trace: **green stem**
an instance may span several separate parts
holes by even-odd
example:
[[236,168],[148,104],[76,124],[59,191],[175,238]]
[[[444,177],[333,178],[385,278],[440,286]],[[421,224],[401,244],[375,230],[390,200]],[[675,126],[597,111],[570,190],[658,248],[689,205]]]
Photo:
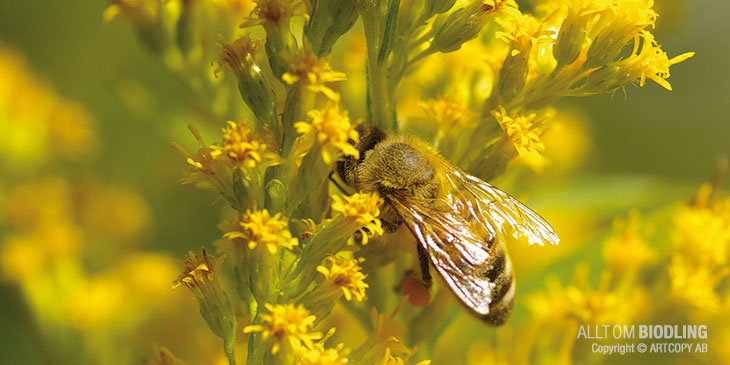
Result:
[[236,365],[235,354],[235,341],[229,340],[225,340],[224,343],[224,350],[226,354],[229,364],[230,365]]
[[[261,334],[257,332],[249,333],[248,346],[247,365],[256,365],[263,364],[264,352],[261,347]],[[257,308],[257,312],[253,319],[252,324],[259,324],[259,311]]]
[[361,11],[367,48],[367,60],[368,100],[367,104],[368,108],[368,118],[371,124],[387,131],[394,131],[397,127],[391,111],[394,110],[391,105],[391,96],[388,89],[387,74],[387,70],[388,58],[382,47],[384,42],[383,38],[385,29],[383,22],[383,16],[377,8],[364,2],[366,6]]

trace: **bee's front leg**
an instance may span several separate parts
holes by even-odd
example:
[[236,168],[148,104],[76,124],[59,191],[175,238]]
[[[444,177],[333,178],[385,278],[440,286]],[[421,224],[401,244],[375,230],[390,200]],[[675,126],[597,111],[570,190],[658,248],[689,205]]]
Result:
[[386,205],[381,213],[378,218],[379,218],[382,224],[383,229],[388,233],[394,233],[403,225],[403,221],[397,213],[388,205]]

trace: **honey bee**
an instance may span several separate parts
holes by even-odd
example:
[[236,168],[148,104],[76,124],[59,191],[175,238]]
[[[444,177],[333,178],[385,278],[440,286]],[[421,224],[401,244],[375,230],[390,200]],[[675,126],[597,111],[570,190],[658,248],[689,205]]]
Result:
[[365,192],[377,192],[384,200],[385,204],[379,217],[386,232],[393,233],[404,225],[416,239],[422,282],[428,288],[431,284],[429,262],[435,268],[451,291],[474,315],[492,325],[500,325],[505,323],[514,306],[515,286],[512,264],[507,254],[504,242],[510,233],[513,237],[525,236],[530,244],[559,244],[559,239],[551,226],[539,215],[508,194],[467,173],[438,155],[431,146],[415,137],[409,136],[386,136],[382,130],[373,128],[364,132],[356,146],[360,152],[360,159],[348,157],[338,161],[336,170],[341,179],[353,188]]

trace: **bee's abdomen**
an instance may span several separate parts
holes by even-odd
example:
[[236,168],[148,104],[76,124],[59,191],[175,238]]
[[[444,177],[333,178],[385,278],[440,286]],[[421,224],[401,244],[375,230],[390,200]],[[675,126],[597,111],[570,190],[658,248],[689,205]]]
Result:
[[494,260],[490,266],[484,271],[483,275],[495,284],[492,294],[489,309],[489,313],[482,318],[487,322],[494,325],[500,325],[505,323],[514,307],[515,285],[511,262],[504,249],[504,245],[496,241],[494,249]]

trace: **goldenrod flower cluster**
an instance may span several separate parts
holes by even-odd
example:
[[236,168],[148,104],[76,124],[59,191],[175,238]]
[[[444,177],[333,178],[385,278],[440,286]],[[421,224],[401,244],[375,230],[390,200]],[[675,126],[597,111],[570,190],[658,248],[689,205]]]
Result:
[[[417,1],[381,0],[256,0],[221,19],[230,2],[161,2],[116,0],[106,15],[125,15],[135,26],[141,39],[209,105],[203,111],[218,127],[228,120],[217,143],[206,144],[197,128],[189,127],[199,145],[194,154],[173,143],[191,167],[186,181],[216,190],[228,209],[218,248],[229,255],[228,266],[214,266],[206,253],[189,257],[177,282],[193,289],[209,327],[223,340],[228,363],[244,360],[249,364],[427,364],[439,348],[443,329],[454,324],[453,295],[437,279],[429,294],[411,304],[404,297],[407,281],[414,283],[415,255],[413,237],[405,227],[392,235],[385,234],[380,218],[397,216],[380,196],[353,191],[337,177],[339,159],[366,160],[367,154],[356,147],[368,137],[361,132],[374,125],[388,133],[416,133],[434,145],[443,157],[485,181],[503,175],[514,160],[544,168],[551,153],[550,128],[562,119],[554,105],[562,98],[612,93],[632,82],[644,86],[648,78],[668,90],[669,67],[690,58],[691,52],[670,59],[650,32],[657,17],[651,0],[544,1],[529,14],[514,0],[439,0]],[[567,362],[578,324],[628,323],[645,315],[649,284],[635,284],[645,266],[658,262],[658,250],[651,247],[638,212],[617,223],[616,232],[603,247],[607,269],[601,274],[598,287],[588,269],[578,269],[573,283],[564,286],[556,279],[549,280],[547,292],[529,298],[529,307],[540,328],[557,335],[550,337],[524,336],[526,349],[559,350],[549,358]],[[711,296],[726,272],[719,267],[726,261],[708,259],[726,251],[716,250],[711,256],[698,253],[674,257],[666,273],[674,300],[709,307],[720,309],[721,302]],[[697,225],[712,230],[714,238],[727,241],[724,223],[714,219],[715,209],[703,204],[680,219],[690,233]],[[334,335],[334,330],[359,329],[358,341]],[[689,243],[692,236],[680,227],[676,236]],[[682,250],[701,250],[702,245],[678,244]],[[364,68],[341,64],[344,59],[358,61]],[[580,151],[583,144],[576,142],[570,151]],[[463,75],[444,65],[464,68]],[[364,45],[344,47],[345,41]],[[707,261],[717,266],[703,270]],[[224,70],[221,79],[212,76]]]

